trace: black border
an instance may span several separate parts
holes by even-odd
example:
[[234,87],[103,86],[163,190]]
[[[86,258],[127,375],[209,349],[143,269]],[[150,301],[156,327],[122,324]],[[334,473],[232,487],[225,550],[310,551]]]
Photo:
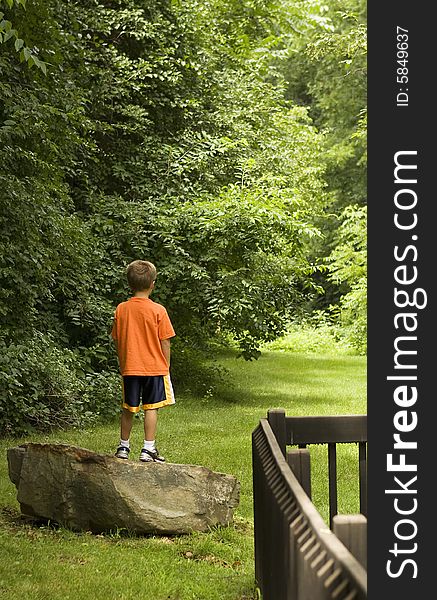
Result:
[[[437,169],[434,146],[436,101],[433,96],[433,52],[436,35],[435,3],[390,1],[368,2],[368,329],[368,405],[369,427],[368,471],[369,483],[368,542],[368,595],[371,600],[432,598],[437,593],[432,588],[437,567],[434,562],[436,533],[435,466],[437,431],[433,408],[436,396],[431,373],[437,372],[436,349],[437,328],[432,318],[437,274],[434,245],[437,235],[434,223],[434,206],[437,202],[434,179]],[[387,454],[393,452],[394,414],[398,409],[393,400],[394,383],[385,379],[394,373],[394,340],[399,333],[394,327],[394,315],[399,311],[394,304],[394,270],[400,263],[394,259],[394,246],[404,247],[410,243],[416,244],[418,253],[417,260],[413,262],[413,251],[408,253],[408,269],[415,265],[418,271],[418,281],[411,286],[426,289],[427,306],[417,312],[416,348],[417,380],[418,400],[410,410],[417,410],[418,426],[405,439],[417,441],[418,449],[407,454],[409,462],[417,462],[417,473],[404,474],[403,480],[417,474],[417,510],[409,517],[417,523],[417,535],[410,542],[396,540],[394,525],[401,516],[396,514],[393,506],[394,496],[384,492],[393,487],[393,473],[387,473]],[[412,231],[399,231],[394,224],[394,194],[399,187],[394,184],[394,153],[405,150],[417,150],[417,207],[418,224],[414,230],[417,240],[412,241]],[[408,29],[408,83],[397,83],[396,26]],[[405,565],[397,578],[388,576],[386,568],[389,558],[394,559],[392,571],[398,571],[403,560],[410,558],[417,564],[417,577],[413,578],[413,564]],[[403,548],[413,549],[412,543],[417,543],[417,551],[396,556],[389,552],[395,541]],[[409,106],[396,107],[396,94],[408,87]]]

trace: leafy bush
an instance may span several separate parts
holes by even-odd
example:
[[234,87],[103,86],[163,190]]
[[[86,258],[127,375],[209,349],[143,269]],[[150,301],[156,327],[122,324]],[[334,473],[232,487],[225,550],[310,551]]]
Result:
[[85,387],[82,399],[83,406],[87,408],[85,415],[89,423],[95,421],[104,421],[115,417],[120,413],[122,397],[122,381],[120,375],[115,371],[100,371],[86,374],[84,383]]
[[36,430],[51,430],[56,428],[77,427],[91,424],[97,421],[113,417],[119,413],[121,402],[121,377],[114,371],[84,372],[84,364],[77,352],[57,347],[52,336],[34,331],[31,337],[23,338],[21,342],[6,343],[4,337],[0,338],[0,435],[24,434]]
[[325,316],[327,314],[321,312],[309,319],[302,320],[289,325],[287,334],[263,346],[267,349],[280,352],[293,352],[307,354],[353,354],[354,350],[343,338],[340,326]]
[[361,354],[365,354],[367,349],[367,208],[356,205],[345,208],[341,215],[341,224],[337,233],[337,245],[327,259],[329,278],[336,283],[345,285],[345,291],[339,303],[340,313],[340,322],[342,326],[342,334],[349,343]]
[[217,357],[222,347],[216,344],[206,343],[201,347],[197,346],[193,347],[186,344],[176,338],[172,343],[171,377],[175,390],[176,397],[181,392],[195,395],[199,397],[203,397],[207,396],[220,385],[229,378],[229,372],[218,362]]
[[6,343],[4,339],[0,339],[0,433],[5,434],[26,433],[35,429],[51,429],[56,427],[79,426],[86,419],[92,416],[82,398],[85,383],[76,375],[77,359],[73,352],[57,348],[51,336],[34,332],[32,337],[25,338],[20,342]]
[[363,276],[359,281],[352,285],[351,290],[341,298],[340,306],[341,310],[341,334],[356,350],[359,354],[364,355],[367,353],[367,281]]

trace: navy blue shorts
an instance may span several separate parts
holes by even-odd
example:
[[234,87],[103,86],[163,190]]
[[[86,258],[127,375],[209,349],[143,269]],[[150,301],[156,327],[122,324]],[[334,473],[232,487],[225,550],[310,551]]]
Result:
[[140,412],[141,405],[144,410],[155,409],[174,404],[175,402],[174,394],[169,375],[147,376],[128,375],[123,377],[123,400],[122,407],[134,413]]

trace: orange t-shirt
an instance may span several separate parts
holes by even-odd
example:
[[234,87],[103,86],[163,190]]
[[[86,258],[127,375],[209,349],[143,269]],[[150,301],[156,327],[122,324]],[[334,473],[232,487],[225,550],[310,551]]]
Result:
[[122,375],[167,375],[170,371],[159,341],[174,337],[175,333],[165,307],[148,298],[138,297],[132,297],[118,305],[115,312],[112,334],[113,339],[117,341],[117,345],[120,369]]

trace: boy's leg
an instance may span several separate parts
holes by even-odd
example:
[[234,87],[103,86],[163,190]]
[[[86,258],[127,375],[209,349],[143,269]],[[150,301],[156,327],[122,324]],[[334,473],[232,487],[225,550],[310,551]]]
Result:
[[158,462],[165,462],[165,458],[159,454],[155,444],[155,440],[157,427],[158,409],[146,409],[144,413],[144,444],[140,456],[140,461],[147,462],[153,461]]
[[129,439],[132,427],[133,421],[133,413],[123,407],[122,411],[120,425],[120,442],[116,452],[116,457],[119,458],[126,459],[129,457],[130,447]]
[[157,424],[158,416],[158,409],[148,409],[144,411],[144,437],[145,441],[154,442],[156,437]]
[[123,398],[122,411],[120,425],[120,443],[115,455],[119,458],[128,458],[130,449],[129,439],[133,423],[133,417],[140,409],[141,376],[123,376]]
[[164,376],[150,376],[143,379],[142,401],[144,412],[144,444],[140,456],[140,460],[144,462],[154,461],[157,462],[165,462],[164,457],[159,454],[155,444],[158,416],[158,411],[160,407],[167,404],[166,392],[164,380]]
[[121,440],[129,440],[130,434],[132,429],[133,421],[133,413],[127,409],[123,408],[121,418]]

